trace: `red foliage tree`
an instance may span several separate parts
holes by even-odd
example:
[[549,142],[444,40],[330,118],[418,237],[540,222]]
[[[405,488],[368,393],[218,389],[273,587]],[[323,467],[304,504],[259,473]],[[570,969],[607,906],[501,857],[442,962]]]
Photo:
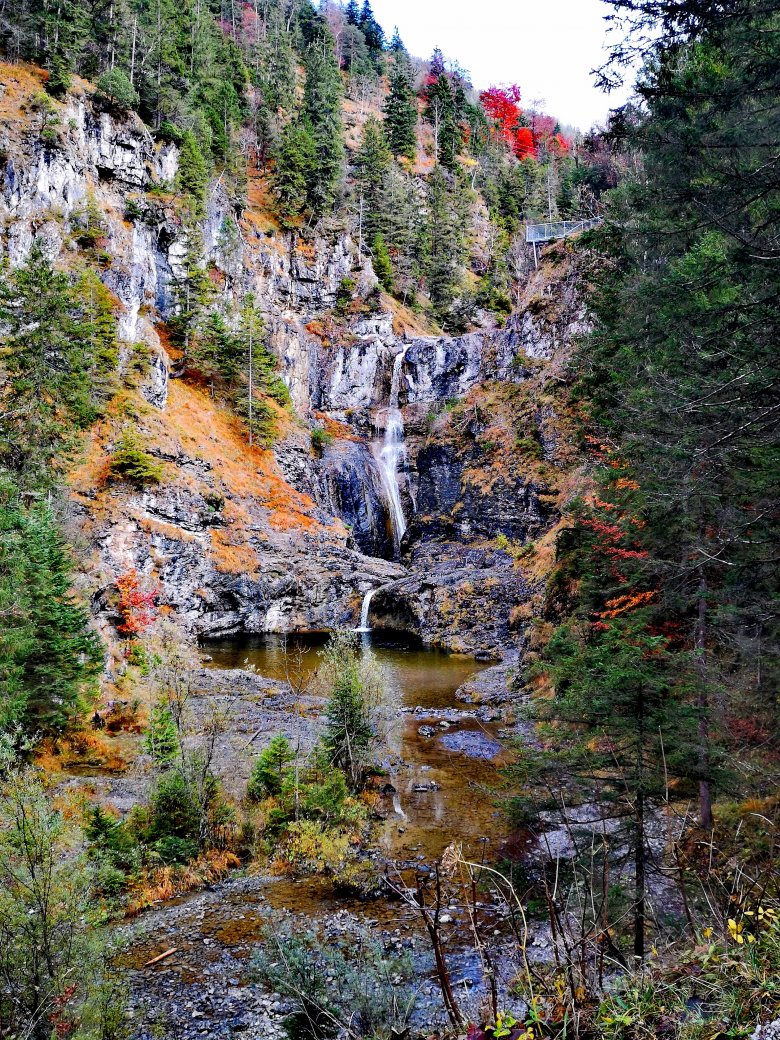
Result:
[[521,97],[520,89],[516,84],[508,87],[492,87],[480,94],[480,100],[485,111],[494,124],[493,133],[504,141],[512,150],[518,158],[525,158],[534,154],[533,136],[529,128],[521,125],[522,111],[519,104]]
[[117,629],[120,634],[132,638],[142,633],[152,624],[156,617],[155,601],[156,592],[141,585],[136,570],[134,569],[116,579],[117,598],[117,608],[120,618]]
[[[493,122],[493,133],[507,144],[519,159],[537,157],[540,146],[545,146],[551,155],[561,157],[568,153],[570,146],[568,139],[559,131],[557,122],[553,117],[540,113],[532,112],[529,120],[523,120],[523,111],[520,106],[521,94],[519,86],[515,84],[507,87],[492,87],[480,94],[480,100],[487,115]],[[530,120],[530,126],[523,124]]]

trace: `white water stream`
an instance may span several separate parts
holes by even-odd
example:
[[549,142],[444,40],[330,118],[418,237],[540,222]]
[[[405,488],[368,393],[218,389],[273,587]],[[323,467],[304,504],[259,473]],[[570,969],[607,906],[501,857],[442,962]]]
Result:
[[396,556],[400,555],[401,541],[406,530],[407,525],[402,505],[398,480],[398,470],[406,455],[403,418],[399,406],[400,377],[405,354],[402,350],[396,357],[394,362],[389,403],[387,411],[384,439],[377,460],[390,511],[395,552]]
[[369,613],[372,598],[377,590],[373,589],[367,592],[364,597],[361,610],[361,614],[359,627],[355,631],[359,633],[366,633],[371,631],[371,627],[369,623]]

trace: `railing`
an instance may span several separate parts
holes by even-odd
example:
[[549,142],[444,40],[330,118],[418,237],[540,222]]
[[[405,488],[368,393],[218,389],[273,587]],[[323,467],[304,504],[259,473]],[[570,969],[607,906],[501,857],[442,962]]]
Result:
[[526,244],[532,244],[549,241],[554,239],[567,237],[573,234],[593,228],[602,223],[602,217],[596,217],[587,219],[572,221],[561,221],[526,225]]

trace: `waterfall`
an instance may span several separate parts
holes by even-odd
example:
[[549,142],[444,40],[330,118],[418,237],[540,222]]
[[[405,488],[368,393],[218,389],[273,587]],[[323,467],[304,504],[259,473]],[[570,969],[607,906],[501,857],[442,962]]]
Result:
[[399,406],[400,378],[405,352],[401,350],[394,360],[389,403],[386,415],[385,435],[378,458],[378,463],[390,510],[393,537],[396,556],[400,555],[401,541],[407,527],[402,505],[398,480],[398,469],[405,456],[404,428],[403,419]]
[[363,601],[361,610],[360,625],[355,631],[361,633],[366,633],[371,631],[369,620],[369,613],[372,598],[377,590],[372,588],[365,595]]

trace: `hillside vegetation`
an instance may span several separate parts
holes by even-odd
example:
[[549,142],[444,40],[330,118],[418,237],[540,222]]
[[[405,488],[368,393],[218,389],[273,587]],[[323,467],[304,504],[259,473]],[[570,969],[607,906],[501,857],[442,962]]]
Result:
[[[778,590],[780,243],[780,8],[770,0],[611,0],[619,41],[601,75],[606,86],[638,68],[634,97],[586,135],[525,104],[518,85],[474,84],[454,56],[416,57],[377,21],[370,2],[323,0],[0,0],[0,162],[3,166],[0,286],[0,1037],[16,1040],[146,1040],[160,1031],[191,1040],[200,1014],[160,1007],[141,1022],[137,973],[126,983],[117,922],[240,871],[329,887],[306,932],[286,917],[264,919],[250,981],[281,1000],[278,1025],[292,1039],[450,1037],[480,1040],[774,1039],[780,1026]],[[512,835],[478,863],[454,833],[443,857],[393,862],[377,848],[378,830],[395,812],[405,833],[389,733],[428,718],[408,706],[385,719],[379,671],[351,632],[363,617],[492,666],[464,688],[472,736],[497,759],[489,792],[464,768],[464,813],[483,796]],[[283,679],[203,667],[198,638],[302,629],[332,633],[313,678],[285,643]],[[358,906],[382,898],[415,921],[427,944],[424,961],[372,926],[354,935],[330,909],[345,892]],[[524,241],[528,222],[594,216],[599,227],[543,249],[538,268]],[[413,732],[421,747],[466,717],[451,709]],[[435,980],[436,1001],[415,991],[415,974]],[[388,508],[388,471],[404,524]],[[455,981],[466,963],[478,984]],[[467,928],[446,927],[466,907]]]

